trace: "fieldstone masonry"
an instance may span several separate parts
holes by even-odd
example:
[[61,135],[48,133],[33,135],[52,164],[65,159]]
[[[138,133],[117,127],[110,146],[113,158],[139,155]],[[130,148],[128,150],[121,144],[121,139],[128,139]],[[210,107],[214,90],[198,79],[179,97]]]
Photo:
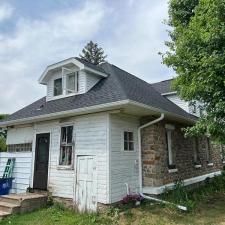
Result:
[[[185,138],[182,129],[185,125],[180,124],[169,121],[160,121],[162,122],[153,125],[142,130],[141,137],[142,135],[142,153],[143,175],[143,187],[157,187],[177,181],[186,179],[202,175],[221,170],[223,166],[220,153],[220,147],[216,145],[211,144],[211,158],[214,165],[208,165],[207,158],[206,147],[207,149],[207,138],[205,137],[199,138],[199,152],[201,168],[195,168],[194,161],[194,138]],[[168,167],[167,160],[168,162],[168,157],[166,139],[166,132],[165,125],[170,124],[175,126],[172,138],[172,147],[174,151],[175,155],[175,160],[176,164],[177,172],[170,173]],[[148,118],[144,118],[142,122],[145,123],[153,119]]]

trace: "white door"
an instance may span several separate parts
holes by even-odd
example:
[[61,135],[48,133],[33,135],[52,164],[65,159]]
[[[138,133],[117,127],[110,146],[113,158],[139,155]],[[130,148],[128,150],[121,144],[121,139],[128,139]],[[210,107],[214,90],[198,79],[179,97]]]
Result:
[[76,204],[79,211],[82,212],[86,211],[91,212],[95,212],[97,209],[97,182],[96,165],[94,156],[78,156],[77,159],[77,171],[76,192]]

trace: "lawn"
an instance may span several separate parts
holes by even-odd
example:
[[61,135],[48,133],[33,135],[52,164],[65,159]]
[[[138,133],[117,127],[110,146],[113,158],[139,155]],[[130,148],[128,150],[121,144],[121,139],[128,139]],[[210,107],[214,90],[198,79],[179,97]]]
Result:
[[115,224],[126,225],[130,224],[133,225],[187,225],[195,225],[199,224],[204,225],[225,225],[225,194],[216,193],[198,203],[197,207],[194,211],[187,213],[180,212],[173,208],[156,204],[152,202],[145,202],[140,207],[131,209],[130,208],[124,209],[120,212],[116,209],[110,209],[107,213],[99,215],[93,214],[92,215],[75,213],[58,206],[54,206],[40,210],[36,212],[13,216],[6,219],[0,222],[0,225],[12,224],[13,225],[87,225]]

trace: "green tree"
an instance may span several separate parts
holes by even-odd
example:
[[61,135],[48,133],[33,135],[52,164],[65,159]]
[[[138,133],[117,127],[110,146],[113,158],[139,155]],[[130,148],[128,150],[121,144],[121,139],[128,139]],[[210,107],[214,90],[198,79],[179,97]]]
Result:
[[[0,152],[2,151],[6,151],[7,148],[6,143],[6,138],[7,132],[5,130],[0,128]],[[8,115],[4,114],[0,114],[0,120],[2,120],[6,118],[7,118]]]
[[186,129],[187,135],[192,135],[209,134],[217,141],[225,143],[225,53],[225,0],[176,0],[170,0],[169,7],[169,25],[173,28],[170,33],[171,41],[166,43],[169,49],[163,56],[163,62],[174,69],[178,76],[175,80],[173,87],[183,99],[188,101],[197,100],[203,103],[205,113],[193,127]]
[[90,41],[83,49],[81,54],[80,55],[81,58],[86,60],[87,61],[96,65],[101,64],[99,63],[105,62],[107,55],[104,54],[104,50],[100,47],[98,47],[98,44],[93,42],[94,41]]

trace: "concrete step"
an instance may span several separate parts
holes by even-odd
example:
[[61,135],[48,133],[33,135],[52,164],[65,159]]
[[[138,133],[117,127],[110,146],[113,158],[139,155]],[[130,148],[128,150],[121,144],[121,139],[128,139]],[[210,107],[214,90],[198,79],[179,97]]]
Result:
[[0,199],[1,202],[12,203],[12,204],[21,205],[22,199],[23,198],[12,195],[4,195],[6,196],[1,196]]
[[11,215],[11,213],[0,211],[0,220],[1,220],[10,215]]
[[0,201],[0,211],[12,214],[13,213],[19,213],[20,211],[20,205],[15,204],[6,202]]

